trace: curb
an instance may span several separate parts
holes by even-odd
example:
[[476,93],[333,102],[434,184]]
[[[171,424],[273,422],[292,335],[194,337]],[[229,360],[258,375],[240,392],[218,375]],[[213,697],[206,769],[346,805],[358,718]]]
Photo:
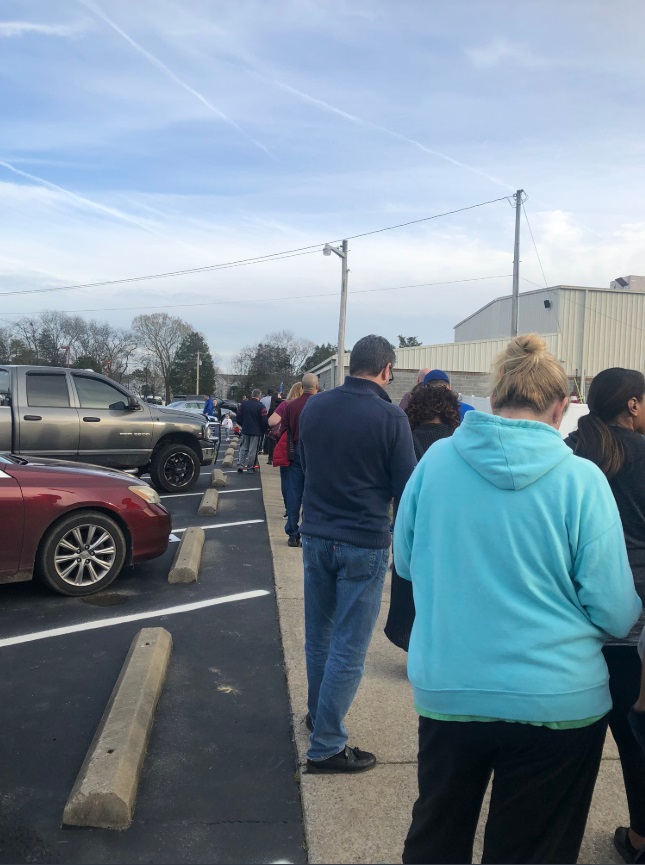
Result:
[[168,583],[188,583],[197,581],[201,559],[202,551],[205,540],[205,534],[203,528],[194,526],[186,529],[181,540],[168,576]]
[[135,636],[93,740],[80,770],[65,807],[63,817],[63,824],[110,829],[124,829],[131,825],[139,781],[157,704],[165,678],[172,647],[171,633],[162,628],[144,628]]
[[223,472],[221,469],[214,469],[211,476],[211,487],[225,487],[229,485],[229,480],[227,476]]
[[205,490],[198,509],[198,516],[213,516],[217,514],[219,492],[217,489],[212,488]]
[[223,460],[222,464],[224,468],[228,468],[232,467],[234,459],[234,455],[226,455]]

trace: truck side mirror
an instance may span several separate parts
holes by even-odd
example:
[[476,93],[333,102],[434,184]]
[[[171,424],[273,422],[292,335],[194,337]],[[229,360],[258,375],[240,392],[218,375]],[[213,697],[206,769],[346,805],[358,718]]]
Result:
[[127,409],[130,411],[137,411],[142,410],[141,406],[137,399],[132,396],[128,396],[128,402]]

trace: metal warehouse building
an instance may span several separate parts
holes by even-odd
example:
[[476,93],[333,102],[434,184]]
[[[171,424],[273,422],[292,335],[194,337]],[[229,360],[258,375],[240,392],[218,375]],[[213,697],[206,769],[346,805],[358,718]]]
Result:
[[[537,332],[543,337],[549,350],[560,359],[572,382],[577,384],[583,396],[590,380],[602,369],[618,366],[645,370],[645,276],[629,276],[614,280],[608,288],[560,285],[519,294],[519,333]],[[503,348],[510,336],[511,324],[511,295],[492,301],[456,325],[454,343],[398,349],[394,383],[389,391],[395,400],[415,383],[417,370],[423,367],[440,368],[450,373],[454,389],[466,394],[487,395],[488,376],[492,360]],[[331,358],[311,371],[318,373],[322,387],[333,387],[337,379],[335,358]],[[345,365],[349,364],[349,354],[345,354]]]

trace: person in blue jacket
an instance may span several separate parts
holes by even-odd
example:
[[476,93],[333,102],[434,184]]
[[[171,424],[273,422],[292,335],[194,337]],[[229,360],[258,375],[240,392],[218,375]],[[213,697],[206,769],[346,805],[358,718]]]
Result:
[[619,512],[607,480],[596,464],[575,457],[557,432],[568,402],[567,375],[537,335],[514,337],[494,364],[491,400],[494,415],[469,411],[452,437],[436,442],[419,462],[402,495],[394,533],[394,559],[399,575],[412,581],[416,615],[409,646],[408,670],[419,720],[418,796],[404,850],[403,863],[470,862],[477,823],[488,781],[494,775],[482,862],[488,863],[576,863],[599,767],[611,701],[602,647],[607,635],[624,637],[639,617],[641,606],[630,570]]

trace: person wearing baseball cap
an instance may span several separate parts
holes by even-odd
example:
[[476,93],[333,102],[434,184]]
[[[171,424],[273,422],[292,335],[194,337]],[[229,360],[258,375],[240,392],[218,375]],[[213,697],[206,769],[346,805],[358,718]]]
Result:
[[[447,373],[439,369],[433,369],[426,374],[423,379],[424,384],[435,382],[441,382],[446,384],[450,389],[450,379]],[[464,402],[459,397],[459,411],[461,420],[462,420],[466,412],[474,410],[473,406]]]

